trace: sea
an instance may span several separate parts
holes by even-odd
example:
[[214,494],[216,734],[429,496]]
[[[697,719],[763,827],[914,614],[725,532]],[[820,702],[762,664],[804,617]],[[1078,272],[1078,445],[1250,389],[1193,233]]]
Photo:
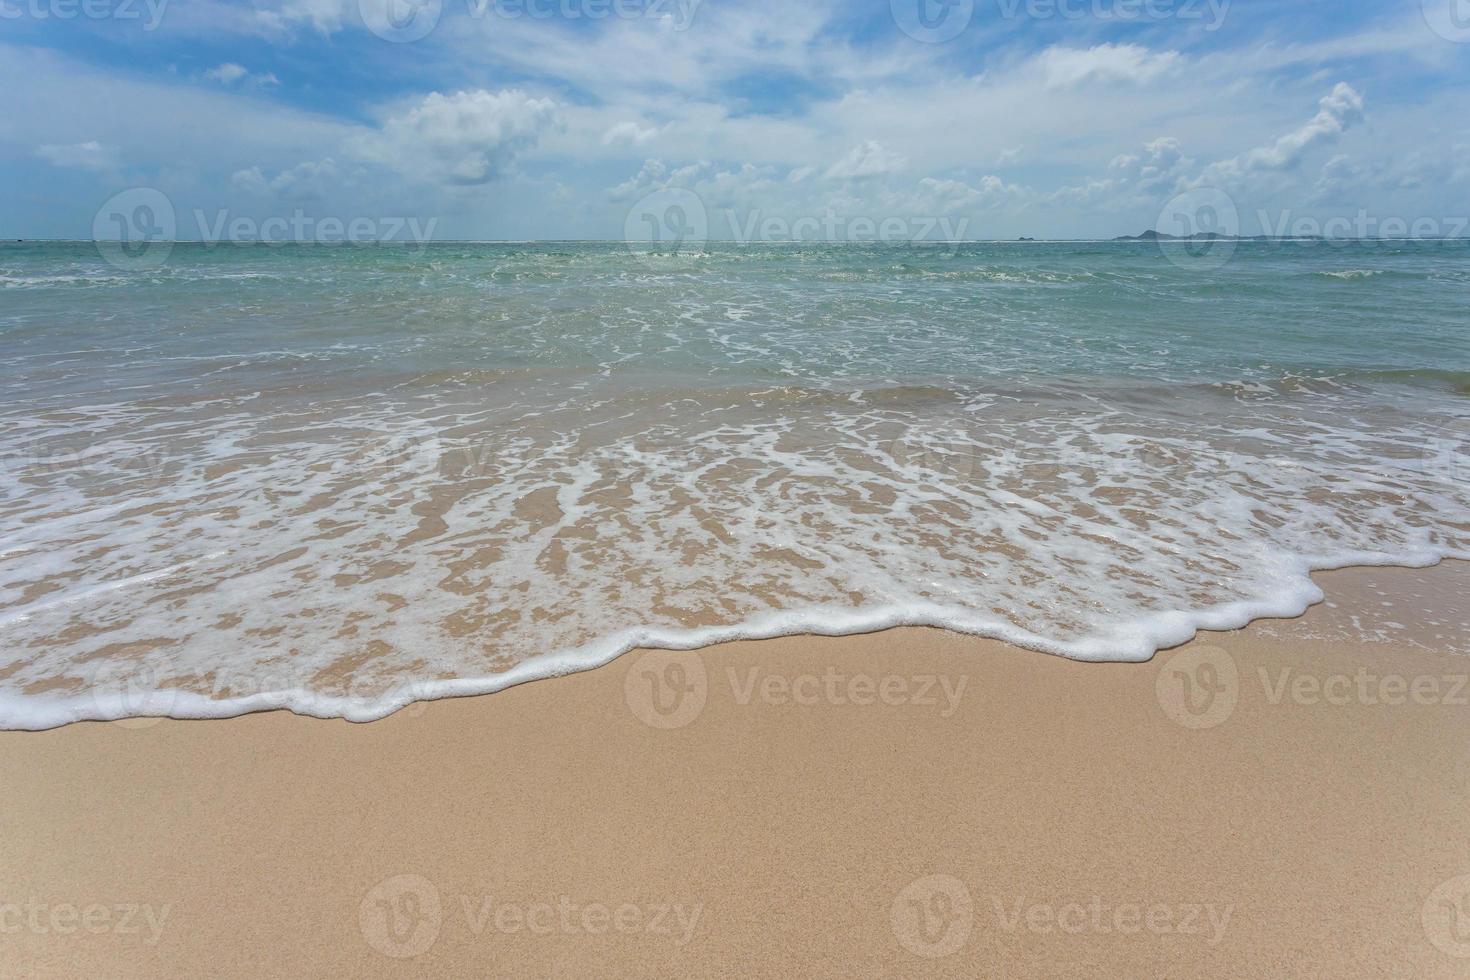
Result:
[[620,243],[176,244],[146,264],[89,241],[0,244],[0,729],[41,729],[86,719],[226,717],[269,708],[368,722],[422,700],[476,694],[601,665],[635,648],[691,649],[738,638],[869,632],[902,625],[941,627],[1083,661],[1143,661],[1204,631],[1299,614],[1323,598],[1310,572],[1356,565],[1425,566],[1470,555],[1470,242],[713,243],[684,249]]

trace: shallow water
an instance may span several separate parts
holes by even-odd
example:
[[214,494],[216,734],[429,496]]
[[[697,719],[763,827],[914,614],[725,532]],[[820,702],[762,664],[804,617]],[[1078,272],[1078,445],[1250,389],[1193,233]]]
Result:
[[1424,564],[1470,553],[1470,247],[1466,243],[1244,244],[1217,270],[1157,244],[715,245],[701,255],[655,255],[612,244],[368,246],[177,246],[156,272],[119,271],[87,244],[0,245],[0,462],[0,727],[31,727],[134,714],[221,715],[270,706],[368,720],[415,699],[484,690],[602,662],[634,645],[691,646],[738,636],[861,631],[899,623],[944,625],[1082,659],[1140,660],[1205,628],[1232,628],[1261,615],[1295,615],[1320,596],[1307,572],[1347,564]]

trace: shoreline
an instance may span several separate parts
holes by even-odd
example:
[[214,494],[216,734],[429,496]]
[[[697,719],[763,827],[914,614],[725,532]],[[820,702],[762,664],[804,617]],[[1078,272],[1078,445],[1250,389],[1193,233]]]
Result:
[[1465,640],[1470,564],[1451,562],[1430,570],[1366,569],[1320,575],[1328,599],[1300,617],[1202,637],[1144,664],[1085,664],[932,629],[731,643],[695,652],[642,651],[596,669],[480,697],[418,703],[374,725],[310,720],[279,711],[201,723],[143,718],[0,736],[0,782],[7,787],[0,844],[0,972],[37,976],[253,973],[392,975],[408,970],[456,974],[780,975],[824,961],[832,974],[965,976],[1007,974],[1462,976],[1469,960],[1452,915],[1470,895],[1469,657],[1444,652]]
[[[420,703],[492,696],[520,686],[601,669],[639,651],[709,651],[731,643],[871,636],[903,629],[936,629],[956,636],[1000,643],[1014,650],[1082,663],[1150,663],[1161,655],[1214,633],[1247,629],[1257,623],[1299,619],[1328,598],[1316,576],[1388,570],[1419,571],[1450,565],[1470,566],[1470,558],[1444,555],[1427,564],[1356,562],[1305,571],[1310,590],[1288,598],[1229,603],[1195,612],[1171,611],[1155,614],[1149,622],[1170,634],[1145,641],[1156,649],[1142,657],[1090,653],[1099,641],[1063,645],[1006,625],[968,629],[944,623],[943,607],[936,605],[929,615],[914,615],[911,610],[883,610],[849,614],[849,627],[815,627],[800,624],[802,615],[827,616],[830,624],[836,615],[778,612],[736,625],[677,631],[641,628],[607,638],[593,647],[533,657],[501,673],[481,678],[411,681],[392,690],[406,688],[409,696],[371,702],[322,694],[303,698],[292,692],[276,691],[239,698],[216,698],[178,689],[90,693],[43,705],[33,704],[31,696],[0,696],[1,731],[40,732],[90,722],[111,722],[135,718],[186,720],[229,720],[263,712],[286,711],[303,718],[373,724]],[[58,714],[72,714],[68,720],[54,721]]]

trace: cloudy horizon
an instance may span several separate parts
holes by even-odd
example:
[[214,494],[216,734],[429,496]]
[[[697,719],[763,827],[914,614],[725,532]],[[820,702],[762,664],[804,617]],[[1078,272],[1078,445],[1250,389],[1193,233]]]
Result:
[[1164,226],[1172,201],[1225,200],[1238,217],[1221,231],[1275,235],[1337,221],[1359,235],[1414,228],[1451,235],[1470,180],[1470,127],[1456,98],[1470,64],[1453,0],[1282,4],[1229,0],[920,0],[789,5],[763,0],[328,0],[87,0],[0,0],[0,76],[13,96],[0,136],[7,195],[0,207],[0,234],[13,238],[91,238],[105,202],[140,188],[161,195],[175,212],[178,239],[202,238],[235,218],[255,227],[272,219],[410,221],[439,239],[620,239],[634,234],[641,202],[676,200],[700,209],[698,232],[714,239],[863,238],[887,223],[907,238],[1108,238]]

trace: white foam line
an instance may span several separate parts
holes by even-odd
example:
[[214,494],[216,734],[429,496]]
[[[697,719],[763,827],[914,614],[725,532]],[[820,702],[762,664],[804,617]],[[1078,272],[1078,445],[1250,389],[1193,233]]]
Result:
[[[531,658],[504,672],[490,677],[406,682],[393,694],[371,700],[320,695],[304,690],[262,693],[241,698],[215,699],[194,693],[164,690],[141,693],[98,692],[61,698],[0,694],[0,730],[47,730],[82,721],[111,721],[134,717],[167,717],[182,720],[226,719],[262,711],[287,710],[300,716],[366,723],[384,719],[413,703],[492,694],[527,683],[600,668],[634,649],[694,650],[739,640],[763,640],[796,635],[841,636],[868,634],[900,627],[932,627],[1006,642],[1022,648],[1084,662],[1148,662],[1158,651],[1186,644],[1200,631],[1240,630],[1257,619],[1294,619],[1325,598],[1310,577],[1311,572],[1355,567],[1429,568],[1446,559],[1470,560],[1470,551],[1433,552],[1428,550],[1396,556],[1380,553],[1352,553],[1312,562],[1297,560],[1298,588],[1274,599],[1243,600],[1199,610],[1175,610],[1156,613],[1110,635],[1069,642],[1053,640],[999,620],[928,602],[863,610],[809,610],[769,613],[736,625],[683,630],[642,627],[621,632],[579,648]],[[150,705],[168,704],[167,711],[139,710],[138,700]]]

